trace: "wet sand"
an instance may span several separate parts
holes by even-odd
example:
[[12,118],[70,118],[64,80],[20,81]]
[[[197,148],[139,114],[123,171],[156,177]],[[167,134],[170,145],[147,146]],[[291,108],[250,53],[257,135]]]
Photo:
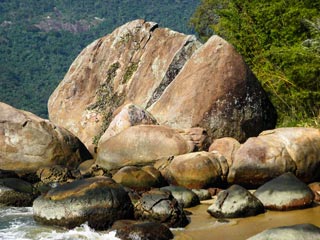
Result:
[[191,222],[185,229],[173,231],[176,240],[208,240],[212,239],[221,240],[233,240],[246,239],[266,229],[281,226],[305,223],[311,223],[320,227],[320,205],[314,203],[313,207],[301,210],[286,211],[282,212],[278,211],[268,211],[265,213],[253,217],[232,219],[228,219],[229,222],[223,223],[219,222],[214,218],[209,215],[206,211],[209,205],[207,204],[202,204],[193,208],[185,209],[193,213],[190,216]]

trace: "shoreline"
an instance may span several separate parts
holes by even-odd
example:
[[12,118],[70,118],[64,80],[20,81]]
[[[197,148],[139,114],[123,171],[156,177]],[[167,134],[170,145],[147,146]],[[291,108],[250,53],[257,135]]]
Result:
[[218,222],[215,218],[210,216],[206,211],[209,206],[208,203],[203,203],[195,207],[185,209],[193,214],[189,216],[192,221],[182,230],[173,230],[175,240],[188,240],[207,239],[214,236],[214,239],[224,239],[233,240],[246,239],[267,229],[281,226],[285,226],[305,223],[309,223],[320,226],[320,204],[314,203],[312,207],[300,210],[282,211],[267,211],[263,214],[251,217],[243,218],[227,219],[228,222]]

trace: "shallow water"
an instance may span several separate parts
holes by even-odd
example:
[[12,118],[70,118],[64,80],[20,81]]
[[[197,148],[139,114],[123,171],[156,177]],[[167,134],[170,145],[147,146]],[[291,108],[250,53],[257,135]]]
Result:
[[120,239],[115,237],[115,232],[97,232],[90,228],[86,223],[81,226],[70,230],[56,227],[44,226],[37,223],[33,220],[33,213],[31,207],[17,208],[13,207],[7,208],[2,207],[0,210],[0,239],[3,240],[67,240],[75,240],[79,239],[84,240],[118,240]]
[[[194,240],[221,239],[236,240],[248,238],[268,228],[303,223],[311,223],[320,226],[320,205],[314,205],[314,207],[302,210],[289,211],[285,212],[268,211],[264,214],[252,217],[235,219],[230,219],[227,221],[218,221],[209,215],[206,211],[209,205],[205,204],[200,205],[186,210],[194,213],[190,216],[191,222],[185,229],[172,230],[175,236],[175,240]],[[31,207],[25,208],[17,208],[13,207],[7,208],[2,207],[0,210],[0,240],[7,240],[74,240],[78,239],[83,240],[120,240],[115,237],[115,232],[96,231],[92,229],[86,224],[71,230],[56,227],[44,226],[37,223],[33,220]]]
[[305,223],[311,223],[320,227],[320,205],[315,204],[312,208],[282,212],[278,211],[268,211],[265,213],[253,217],[233,219],[229,219],[229,222],[220,222],[209,215],[206,211],[209,206],[210,205],[203,204],[187,210],[193,213],[191,216],[191,223],[182,231],[174,231],[175,236],[175,240],[190,240],[192,239],[197,240],[218,239],[216,240],[224,239],[233,240],[246,239],[266,229],[281,226]]

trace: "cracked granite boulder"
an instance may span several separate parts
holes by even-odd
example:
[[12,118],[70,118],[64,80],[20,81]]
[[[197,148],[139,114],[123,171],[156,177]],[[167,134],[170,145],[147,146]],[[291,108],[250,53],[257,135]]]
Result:
[[67,130],[54,124],[31,113],[14,108],[4,103],[0,103],[0,168],[3,170],[12,170],[18,173],[35,173],[41,167],[49,167],[55,165],[61,165],[70,168],[76,167],[84,160],[91,158],[90,154],[80,140]]
[[184,65],[187,60],[201,44],[192,36],[176,32],[166,28],[158,28],[157,23],[141,20],[135,20],[116,29],[110,34],[95,41],[86,47],[75,60],[62,81],[50,97],[48,104],[49,116],[51,121],[68,129],[82,140],[93,154],[98,140],[107,128],[113,117],[113,112],[121,106],[130,103],[146,108],[156,101]]
[[140,19],[129,22],[116,29],[111,33],[95,41],[86,47],[73,62],[64,78],[51,96],[48,103],[49,119],[55,123],[66,128],[82,140],[93,155],[97,149],[97,144],[112,120],[122,107],[129,103],[134,104],[150,112],[155,118],[159,124],[178,129],[187,129],[198,127],[205,129],[210,138],[217,138],[227,136],[243,141],[249,137],[258,135],[262,130],[274,128],[276,121],[276,113],[266,94],[242,58],[229,43],[217,36],[211,38],[203,45],[197,40],[195,36],[182,34],[166,28],[160,28],[156,23],[144,21]]
[[173,197],[170,191],[164,190],[154,189],[147,192],[143,193],[140,199],[136,202],[134,206],[135,210],[134,209],[135,218],[141,220],[145,221],[149,221],[161,223],[170,228],[185,227],[188,223],[187,218],[182,208],[179,204],[177,200]]

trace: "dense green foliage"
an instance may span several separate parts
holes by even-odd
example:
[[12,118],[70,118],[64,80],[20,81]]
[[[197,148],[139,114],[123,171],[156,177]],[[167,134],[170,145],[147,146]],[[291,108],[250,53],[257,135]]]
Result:
[[[80,0],[0,0],[0,7],[0,100],[18,108],[25,109],[43,117],[47,117],[47,102],[48,98],[66,73],[73,60],[85,46],[94,40],[109,33],[115,28],[129,21],[140,18],[156,22],[162,27],[167,27],[181,32],[190,33],[192,29],[188,28],[188,20],[201,0],[164,0],[160,1],[154,0]],[[45,29],[37,27],[41,22],[54,21],[58,29]],[[72,27],[81,26],[78,30],[73,31],[60,27],[67,24]]]
[[268,92],[273,103],[277,109],[279,117],[278,126],[310,125],[320,127],[320,49],[320,1],[308,0],[255,0],[251,1],[231,0],[203,0],[189,21],[201,38],[205,41],[213,34],[218,34],[234,45],[237,50],[243,55],[246,61],[261,82],[264,89]]

